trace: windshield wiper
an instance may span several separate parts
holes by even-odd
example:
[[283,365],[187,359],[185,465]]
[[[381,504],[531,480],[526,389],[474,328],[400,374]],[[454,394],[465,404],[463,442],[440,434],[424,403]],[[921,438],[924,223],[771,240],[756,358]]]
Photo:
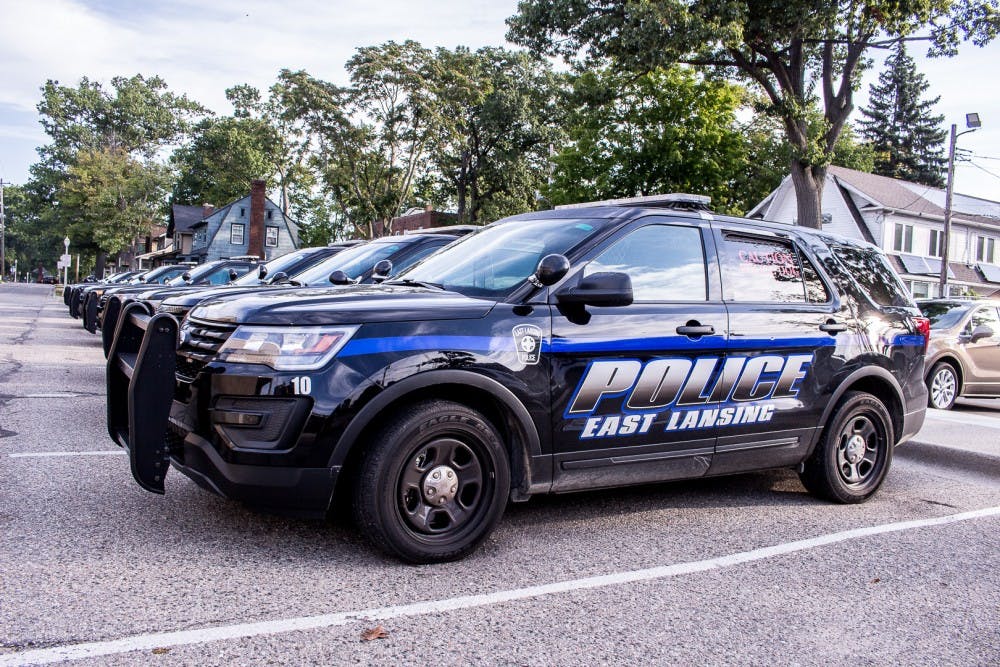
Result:
[[385,281],[383,284],[414,286],[441,290],[445,290],[445,287],[441,284],[430,282],[413,280],[409,278],[399,279]]

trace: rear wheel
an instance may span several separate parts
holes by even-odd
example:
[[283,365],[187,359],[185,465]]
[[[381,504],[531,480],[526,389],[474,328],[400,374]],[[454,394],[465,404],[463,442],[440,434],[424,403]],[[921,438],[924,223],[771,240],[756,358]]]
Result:
[[510,487],[510,476],[507,455],[496,428],[479,413],[463,405],[447,401],[427,401],[408,408],[398,414],[374,438],[360,461],[361,472],[354,490],[354,514],[359,527],[371,541],[388,553],[413,563],[443,562],[463,557],[475,549],[492,531],[503,514]]
[[894,440],[892,421],[887,409],[879,399],[865,392],[847,392],[838,404],[824,430],[821,441],[800,474],[800,479],[809,492],[819,497],[842,503],[857,503],[865,501],[879,489],[890,467]]
[[947,410],[952,407],[960,391],[957,373],[952,365],[946,362],[938,362],[932,369],[927,378],[928,394],[928,403],[930,407],[938,409]]

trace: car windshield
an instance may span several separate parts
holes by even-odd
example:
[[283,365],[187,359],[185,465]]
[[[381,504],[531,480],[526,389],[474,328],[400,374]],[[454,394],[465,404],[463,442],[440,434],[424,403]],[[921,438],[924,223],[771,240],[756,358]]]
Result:
[[183,267],[172,265],[167,266],[162,266],[151,270],[144,274],[141,279],[145,282],[162,282],[164,277],[169,278],[179,274],[183,272]]
[[[221,264],[221,260],[200,265],[193,268],[188,272],[190,276],[190,284],[197,284],[201,279],[209,274]],[[171,279],[165,284],[173,286],[183,286],[189,284],[184,278],[184,273]]]
[[[277,273],[285,270],[290,266],[298,262],[304,257],[308,256],[312,252],[303,250],[286,254],[271,260],[264,265],[266,268],[266,277],[272,277]],[[252,285],[258,285],[260,281],[258,269],[247,273],[232,283],[234,285],[239,285],[243,286]]]
[[969,309],[971,304],[954,302],[925,302],[918,304],[922,312],[930,321],[930,326],[932,330],[937,329],[947,329],[957,325]]
[[304,285],[321,286],[329,284],[329,275],[334,271],[340,270],[347,274],[352,280],[360,277],[365,273],[373,268],[376,263],[393,255],[406,245],[410,241],[394,240],[390,239],[376,240],[363,245],[351,247],[341,252],[320,264],[294,276],[295,281]]
[[605,221],[598,219],[567,219],[563,218],[516,221],[489,227],[464,238],[400,275],[397,279],[437,284],[447,289],[471,296],[502,298],[507,296],[535,271],[540,259],[548,254],[566,254],[604,226]]

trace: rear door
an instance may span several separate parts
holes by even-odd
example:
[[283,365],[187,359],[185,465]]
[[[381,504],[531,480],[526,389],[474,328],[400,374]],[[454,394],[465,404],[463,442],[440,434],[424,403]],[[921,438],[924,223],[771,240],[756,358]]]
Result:
[[720,431],[712,474],[794,464],[800,460],[810,443],[834,388],[831,379],[842,366],[845,358],[836,351],[852,337],[853,318],[848,307],[840,302],[829,281],[821,275],[814,262],[794,240],[771,233],[724,226],[715,229],[723,291],[730,327],[727,364],[738,379],[723,402],[730,420]]
[[[975,309],[962,333],[963,340],[968,341],[963,345],[968,361],[968,375],[964,383],[963,392],[970,395],[993,395],[1000,394],[1000,317],[995,306],[986,304]],[[989,327],[993,332],[992,336],[972,342],[971,334],[979,326]]]
[[709,469],[715,443],[715,430],[707,425],[705,411],[715,400],[713,383],[724,361],[727,326],[726,312],[721,300],[711,232],[707,221],[650,216],[633,223],[592,251],[579,273],[624,272],[631,278],[635,302],[624,307],[566,307],[553,303],[550,354],[553,409],[554,490],[559,491],[701,476]]

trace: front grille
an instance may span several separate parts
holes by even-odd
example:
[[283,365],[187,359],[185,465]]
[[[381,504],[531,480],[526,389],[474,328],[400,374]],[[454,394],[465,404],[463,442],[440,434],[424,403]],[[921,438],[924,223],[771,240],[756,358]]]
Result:
[[180,344],[178,348],[176,376],[178,380],[190,383],[207,363],[213,359],[223,344],[236,329],[236,325],[187,318],[182,325],[180,331]]

